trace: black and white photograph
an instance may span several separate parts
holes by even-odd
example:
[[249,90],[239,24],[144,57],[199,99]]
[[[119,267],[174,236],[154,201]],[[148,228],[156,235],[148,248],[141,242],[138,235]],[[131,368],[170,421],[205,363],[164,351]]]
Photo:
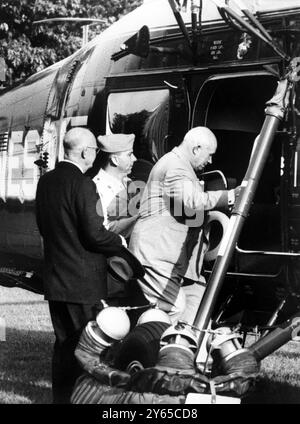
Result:
[[154,420],[200,420],[211,405],[300,405],[300,0],[0,0],[0,405],[52,405],[68,405],[76,418],[77,405],[98,405],[90,422]]

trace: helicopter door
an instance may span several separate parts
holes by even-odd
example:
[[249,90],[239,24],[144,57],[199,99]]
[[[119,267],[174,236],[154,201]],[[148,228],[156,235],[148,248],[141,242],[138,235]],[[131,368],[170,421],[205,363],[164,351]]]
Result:
[[[258,71],[251,73],[239,73],[223,75],[218,75],[208,78],[199,90],[193,113],[193,126],[202,125],[208,126],[216,135],[218,142],[218,148],[213,160],[212,169],[220,169],[228,179],[229,189],[241,184],[246,172],[253,147],[255,138],[259,133],[265,117],[264,112],[265,104],[272,96],[275,90],[277,81],[274,76],[264,71]],[[282,241],[282,230],[284,226],[284,217],[281,210],[281,203],[283,186],[282,180],[286,171],[282,168],[283,140],[279,133],[275,138],[267,163],[258,186],[253,204],[240,236],[238,252],[236,256],[235,266],[241,273],[259,273],[274,277],[279,274],[282,266],[282,261],[262,256],[263,252],[279,252],[283,250]],[[257,255],[252,254],[252,250],[257,251]]]

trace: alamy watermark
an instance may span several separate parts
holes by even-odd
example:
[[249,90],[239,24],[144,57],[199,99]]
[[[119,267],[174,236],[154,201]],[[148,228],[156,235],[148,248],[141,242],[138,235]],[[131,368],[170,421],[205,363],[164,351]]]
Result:
[[[108,215],[113,219],[117,219],[136,216],[139,213],[142,217],[153,215],[168,216],[171,214],[174,218],[184,219],[186,225],[193,227],[197,227],[202,225],[204,217],[204,207],[199,209],[199,205],[204,204],[208,200],[203,198],[201,203],[201,196],[206,197],[207,195],[201,188],[199,191],[199,181],[186,180],[183,179],[169,182],[163,181],[151,181],[149,184],[142,181],[133,181],[129,183],[127,189],[117,195],[112,199],[108,209]],[[103,208],[101,196],[96,206],[97,214],[103,217]]]

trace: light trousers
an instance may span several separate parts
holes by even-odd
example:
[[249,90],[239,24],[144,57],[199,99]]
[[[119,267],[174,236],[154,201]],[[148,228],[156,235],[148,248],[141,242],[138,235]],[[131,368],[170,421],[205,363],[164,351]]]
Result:
[[199,308],[205,289],[204,277],[203,281],[184,286],[181,285],[182,279],[181,277],[172,275],[171,277],[167,276],[160,272],[149,267],[145,267],[145,273],[144,277],[138,280],[139,285],[144,295],[149,302],[155,305],[163,311],[167,312],[173,324],[179,320],[192,324]]

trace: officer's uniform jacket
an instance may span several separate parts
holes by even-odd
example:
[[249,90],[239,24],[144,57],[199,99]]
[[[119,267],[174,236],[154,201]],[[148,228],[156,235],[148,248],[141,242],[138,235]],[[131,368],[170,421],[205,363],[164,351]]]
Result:
[[136,219],[136,215],[132,216],[129,210],[129,202],[131,197],[128,191],[128,187],[131,182],[131,180],[126,176],[122,182],[102,169],[99,172],[93,179],[97,187],[97,190],[99,194],[103,208],[104,222],[105,227],[111,231],[122,235],[126,238],[129,237]]

